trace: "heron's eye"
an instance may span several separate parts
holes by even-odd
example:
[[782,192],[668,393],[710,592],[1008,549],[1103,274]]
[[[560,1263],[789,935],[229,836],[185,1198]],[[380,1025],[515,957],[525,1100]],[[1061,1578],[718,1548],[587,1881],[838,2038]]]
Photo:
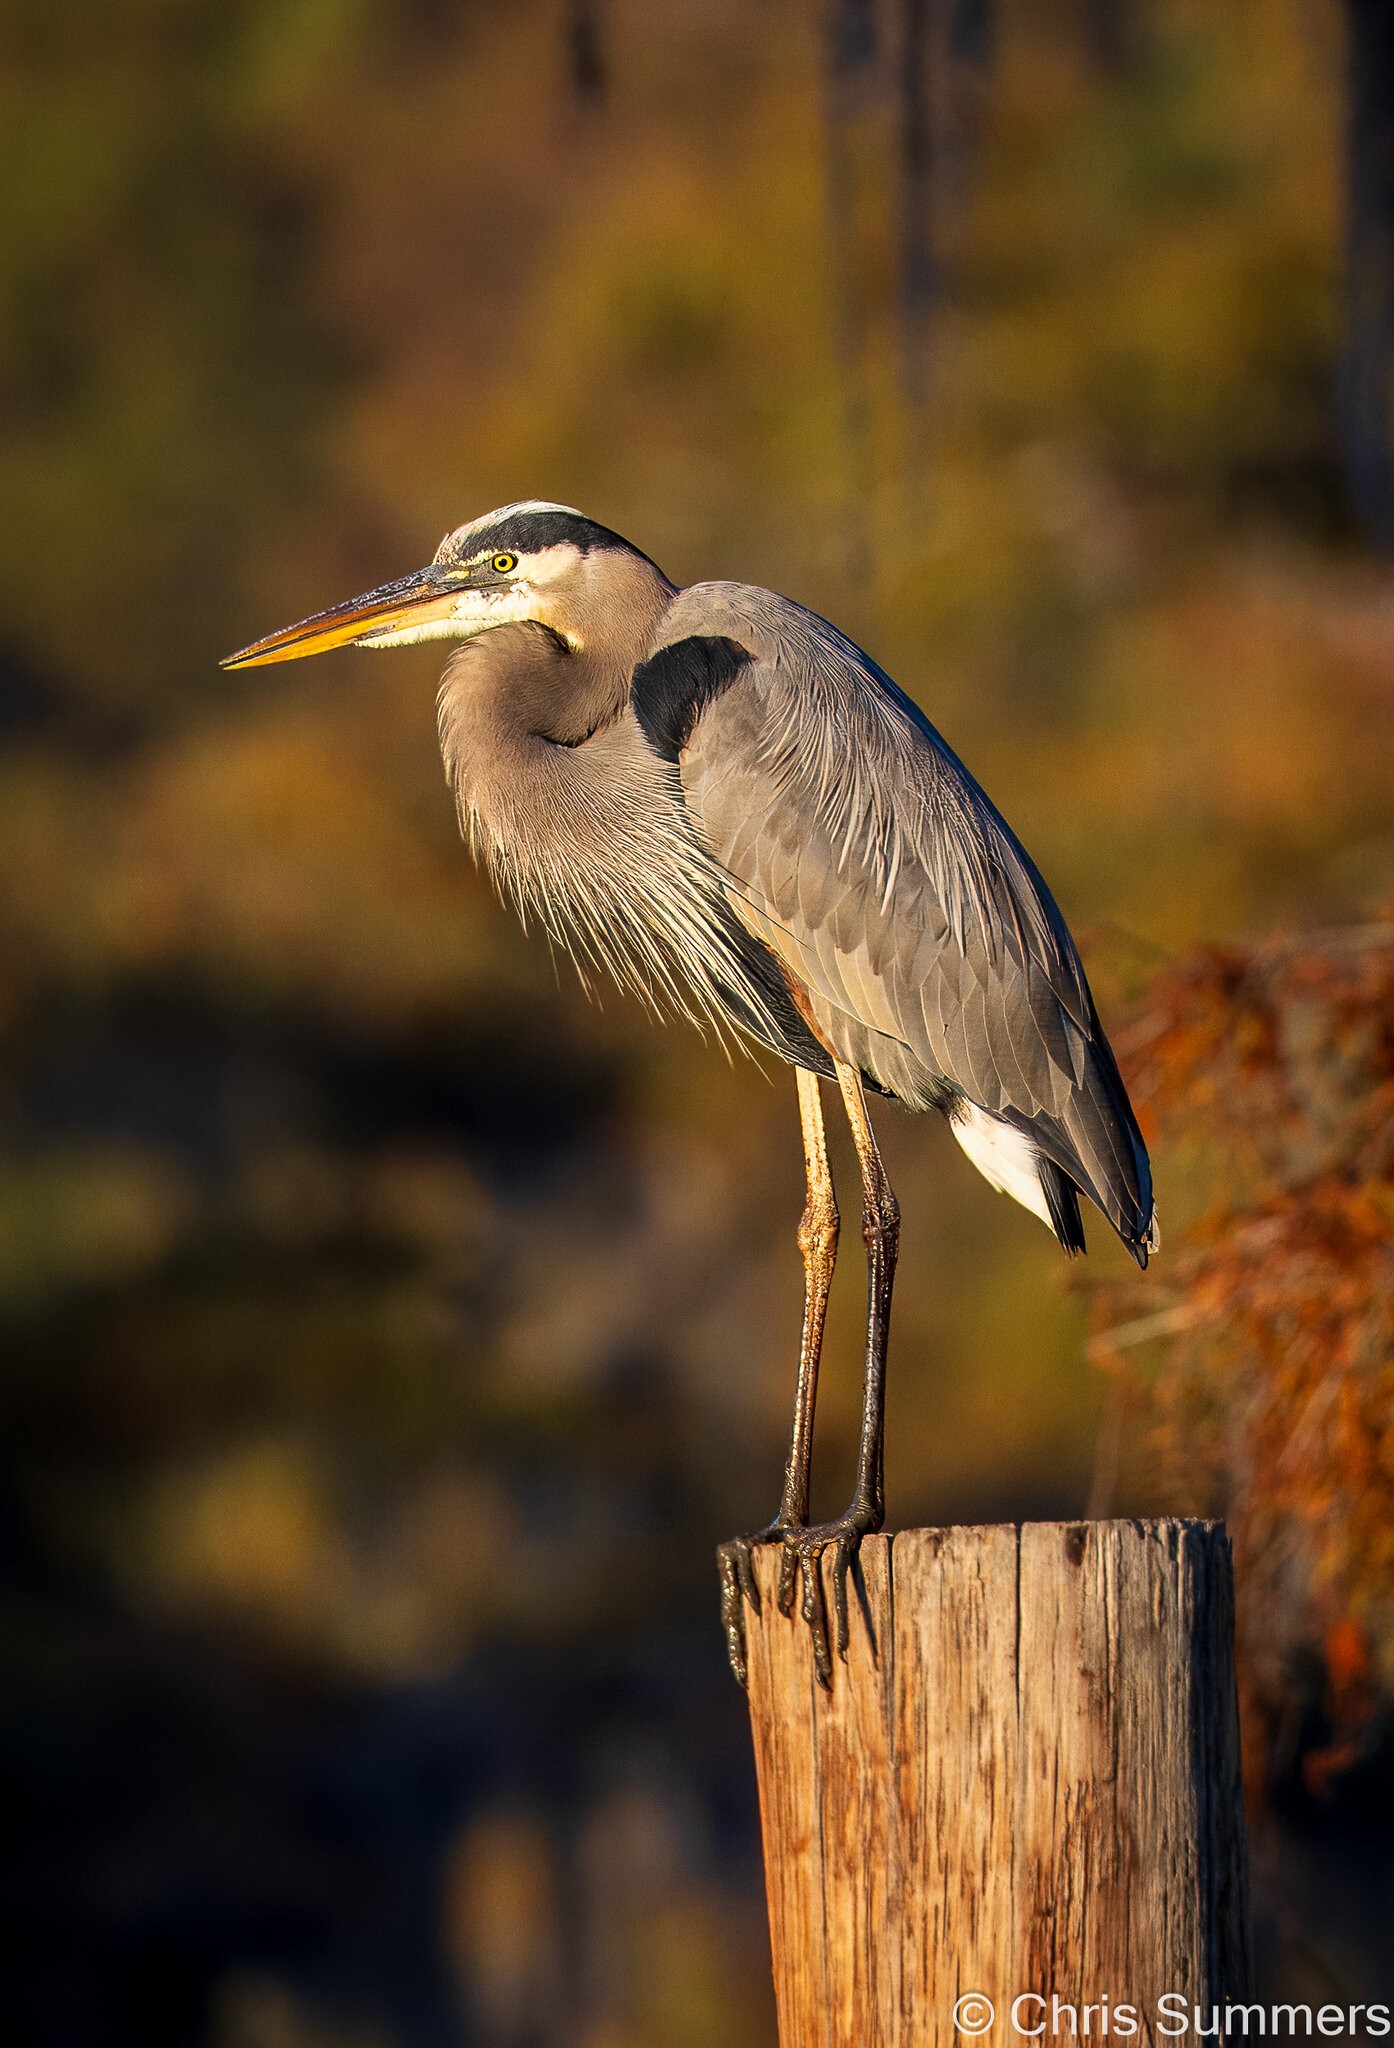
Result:
[[518,559],[516,555],[510,552],[495,553],[491,560],[491,568],[497,573],[503,575],[509,574],[516,568]]

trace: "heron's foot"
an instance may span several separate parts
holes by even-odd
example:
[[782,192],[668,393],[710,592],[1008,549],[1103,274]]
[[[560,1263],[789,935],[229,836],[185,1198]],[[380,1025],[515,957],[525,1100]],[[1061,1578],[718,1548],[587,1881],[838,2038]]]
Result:
[[816,1678],[824,1690],[831,1690],[832,1668],[821,1563],[824,1554],[831,1551],[836,1653],[845,1659],[849,1638],[847,1577],[864,1535],[877,1532],[885,1517],[870,1504],[855,1501],[844,1514],[832,1522],[785,1532],[777,1603],[783,1615],[792,1615],[796,1587],[801,1588],[800,1613],[810,1633]]
[[[743,1688],[747,1685],[748,1671],[744,1610],[746,1602],[757,1615],[761,1610],[761,1599],[753,1568],[753,1550],[759,1546],[785,1542],[803,1533],[803,1526],[777,1515],[769,1525],[757,1532],[731,1539],[718,1546],[717,1559],[722,1591],[722,1623],[733,1673]],[[780,1586],[780,1602],[783,1607],[784,1570],[782,1566]]]

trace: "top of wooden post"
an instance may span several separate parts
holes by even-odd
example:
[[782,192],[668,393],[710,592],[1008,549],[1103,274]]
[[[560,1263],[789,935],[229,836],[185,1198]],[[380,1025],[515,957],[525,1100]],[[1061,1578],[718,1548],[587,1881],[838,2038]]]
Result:
[[[1137,2041],[1157,2039],[1157,1999],[1168,1993],[1205,2006],[1241,1995],[1247,1981],[1244,1850],[1232,1660],[1232,1581],[1228,1540],[1221,1524],[1171,1520],[925,1529],[865,1541],[856,1578],[850,1648],[827,1694],[815,1682],[805,1630],[776,1610],[777,1551],[757,1553],[762,1612],[749,1625],[750,1686],[782,2048],[915,2048],[973,2040],[1020,2044],[1040,2016],[1032,1998],[1046,1999],[1045,2041],[1064,2031],[1127,2033],[1126,2025],[1082,2024],[1084,2006],[1134,2007]],[[954,2007],[972,1995],[991,2001],[995,2017],[980,2027],[987,2008]]]

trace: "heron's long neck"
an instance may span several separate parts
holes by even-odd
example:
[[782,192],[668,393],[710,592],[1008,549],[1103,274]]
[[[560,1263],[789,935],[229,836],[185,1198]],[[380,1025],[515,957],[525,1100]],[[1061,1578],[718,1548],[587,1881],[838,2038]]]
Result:
[[618,725],[627,707],[632,670],[647,652],[675,592],[652,566],[636,556],[632,570],[609,567],[603,592],[582,586],[569,593],[566,637],[542,623],[505,625],[463,643],[451,656],[443,675],[438,704],[440,737],[446,772],[472,840],[520,851],[536,832],[562,829],[568,806],[601,788],[600,762],[589,759],[600,738]]
[[647,654],[675,592],[656,573],[631,601],[598,609],[573,650],[541,625],[503,625],[461,645],[446,667],[438,704],[442,754],[467,838],[526,917],[539,919],[576,960],[584,979],[597,967],[653,1005],[722,1024],[734,1019],[768,1045],[785,1045],[766,979],[753,976],[723,893],[723,878],[700,841],[680,797],[672,769],[647,743],[628,705],[633,667]]

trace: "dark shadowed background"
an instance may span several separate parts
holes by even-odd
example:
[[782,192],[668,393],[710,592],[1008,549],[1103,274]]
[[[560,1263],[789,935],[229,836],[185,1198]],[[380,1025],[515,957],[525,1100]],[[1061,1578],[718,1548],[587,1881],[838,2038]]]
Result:
[[[5,1638],[0,1757],[8,1789],[6,2035],[39,2048],[755,2048],[774,2039],[745,1714],[717,1631],[712,1546],[775,1507],[797,1344],[801,1170],[792,1084],[608,997],[600,1008],[493,900],[460,847],[434,744],[435,649],[221,676],[220,654],[428,559],[444,529],[511,498],[561,498],[630,535],[680,581],[732,575],[785,590],[848,628],[917,697],[1001,803],[1055,886],[1134,1073],[1158,975],[1178,1033],[1202,1002],[1219,1059],[1235,989],[1186,968],[1203,942],[1359,927],[1378,952],[1394,885],[1394,494],[1390,481],[1394,34],[1373,0],[514,0],[0,0],[0,1586]],[[942,1127],[885,1108],[878,1119],[905,1216],[890,1395],[888,1494],[897,1524],[1224,1506],[1234,1474],[1134,1365],[1147,1337],[1186,1327],[1187,1249],[1237,1169],[1228,1146],[1187,1147],[1217,1098],[1203,1058],[1196,1093],[1151,1121],[1173,1281],[1118,1296],[1126,1262],[1100,1224],[1086,1275],[975,1176]],[[1371,1416],[1331,1499],[1371,1501],[1359,1572],[1309,1545],[1299,1487],[1246,1628],[1269,1645],[1252,1767],[1264,1982],[1297,1995],[1388,1995],[1394,1939],[1388,1739],[1394,1438],[1388,1319],[1355,1357]],[[816,1483],[831,1510],[851,1481],[861,1291],[854,1232],[833,1306]],[[1295,996],[1291,1059],[1321,1058],[1326,1024]],[[1386,1307],[1390,1206],[1361,1209]],[[1272,1426],[1281,1464],[1293,1394],[1277,1380]]]

